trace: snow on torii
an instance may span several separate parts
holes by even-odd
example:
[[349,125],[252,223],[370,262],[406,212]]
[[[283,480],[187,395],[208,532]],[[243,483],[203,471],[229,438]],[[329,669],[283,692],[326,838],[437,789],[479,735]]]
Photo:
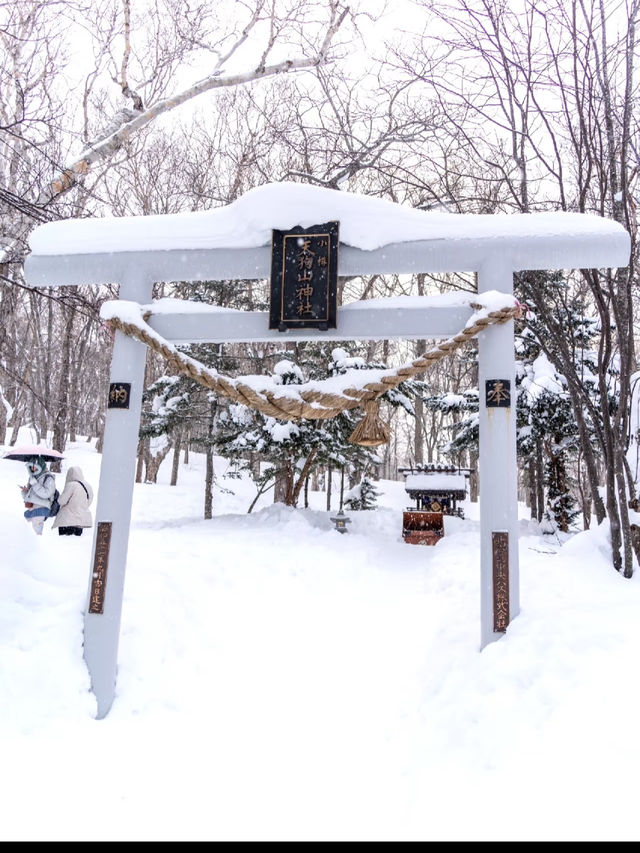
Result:
[[[520,214],[467,215],[421,211],[379,199],[300,184],[284,183],[259,186],[228,206],[207,211],[136,217],[68,220],[41,225],[31,233],[24,275],[31,287],[120,283],[120,299],[151,308],[154,281],[270,278],[271,232],[330,221],[340,222],[339,275],[436,272],[477,272],[479,303],[486,307],[513,299],[513,273],[522,270],[620,267],[629,263],[630,237],[619,223],[594,215],[559,212]],[[118,331],[114,344],[110,382],[130,385],[128,407],[107,410],[85,626],[84,651],[98,705],[98,718],[108,714],[115,692],[117,656],[145,360],[145,346]],[[266,313],[205,309],[170,299],[154,305],[149,326],[173,344],[190,341],[302,340],[321,337],[327,340],[451,337],[465,327],[474,312],[468,296],[401,297],[363,302],[338,308],[337,330],[269,330]],[[480,393],[481,590],[481,647],[502,636],[508,623],[519,613],[515,420],[510,405],[488,409],[484,393]],[[495,380],[516,383],[512,321],[479,333],[479,388]]]
[[[456,214],[419,210],[381,199],[306,185],[285,182],[258,186],[227,206],[205,211],[158,215],[57,221],[38,227],[30,234],[29,245],[34,255],[59,255],[209,249],[243,249],[270,246],[272,229],[285,230],[296,225],[308,226],[330,220],[340,220],[340,242],[346,246],[371,251],[391,244],[418,241],[453,241],[460,246],[476,241],[505,240],[509,249],[519,245],[523,262],[527,257],[525,244],[536,244],[539,255],[544,244],[550,251],[555,244],[579,240],[584,247],[591,241],[613,240],[625,249],[624,233],[617,223],[597,216],[559,212],[520,214]],[[530,268],[520,266],[516,255],[514,269]],[[597,264],[581,262],[582,267]]]

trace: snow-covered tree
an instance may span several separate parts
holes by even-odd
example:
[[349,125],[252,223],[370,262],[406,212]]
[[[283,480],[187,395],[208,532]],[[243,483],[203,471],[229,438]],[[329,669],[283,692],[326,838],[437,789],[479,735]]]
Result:
[[163,376],[143,391],[143,404],[141,422],[139,433],[142,455],[146,467],[145,478],[146,482],[156,482],[159,465],[171,449],[174,436],[180,433],[184,420],[190,416],[190,387],[195,383],[179,376]]
[[[569,406],[571,412],[565,412],[576,444],[572,466],[578,476],[577,485],[585,527],[589,527],[592,504],[599,522],[604,518],[605,508],[599,493],[600,478],[602,467],[598,460],[606,458],[607,432],[603,427],[603,407],[611,418],[619,407],[618,359],[609,356],[606,371],[599,364],[599,352],[603,343],[610,335],[610,329],[602,329],[601,323],[587,311],[583,294],[561,272],[536,274],[536,294],[545,294],[552,311],[547,307],[542,313],[528,308],[525,325],[516,339],[519,364],[518,383],[528,374],[539,373],[539,383],[545,384],[544,376],[554,375],[562,387],[562,402],[558,402],[558,416]],[[548,466],[554,455],[543,437],[542,424],[530,441],[518,449],[526,460],[532,494],[532,513],[540,519],[543,511],[542,489],[550,477]],[[519,397],[519,406],[527,415],[519,418],[519,428],[525,428],[535,414],[529,410],[530,396]],[[544,408],[544,400],[539,404]]]
[[[352,412],[345,412],[329,420],[313,420],[285,421],[270,417],[240,404],[232,403],[221,412],[216,437],[216,446],[220,454],[233,459],[236,464],[252,471],[259,488],[263,490],[272,482],[275,487],[274,499],[292,506],[296,506],[305,481],[315,466],[330,462],[340,467],[357,462],[364,465],[374,458],[368,449],[349,444],[348,438],[355,426],[356,418]],[[301,384],[303,377],[300,367],[291,361],[283,359],[274,366],[274,379],[281,384]],[[255,455],[262,463],[260,471],[250,468],[249,459]]]
[[[135,7],[130,0],[111,0],[73,11],[78,27],[84,28],[93,49],[90,53],[94,66],[87,69],[83,102],[85,143],[44,186],[37,197],[27,200],[32,209],[39,210],[83,182],[98,166],[103,168],[126,148],[131,156],[135,140],[152,124],[184,104],[208,92],[245,86],[253,82],[315,68],[329,62],[334,56],[336,36],[346,20],[352,22],[349,9],[337,0],[302,0],[294,5],[278,0],[255,0],[251,3],[195,2],[187,15],[180,4],[170,2]],[[65,36],[70,27],[59,27],[67,13],[55,10],[57,5],[20,0],[15,5],[27,16],[40,7],[50,7],[49,16]],[[204,70],[200,77],[173,91],[176,79],[184,80],[194,65]],[[10,26],[6,32],[17,41],[17,28]],[[50,43],[45,39],[37,43],[40,51]],[[22,91],[32,86],[34,81],[26,80]]]
[[[521,466],[527,473],[532,489],[538,484],[540,488],[531,501],[532,515],[541,520],[545,513],[556,528],[566,532],[577,515],[574,482],[571,472],[578,446],[576,425],[564,378],[559,376],[543,352],[535,335],[529,328],[519,331],[517,342],[516,399],[517,437],[517,451]],[[440,450],[451,458],[466,450],[477,450],[479,435],[479,400],[477,387],[457,394],[445,393],[425,398],[425,406],[452,416],[448,429],[452,434],[450,440],[441,443]],[[586,357],[583,352],[583,376],[589,373]],[[540,466],[539,476],[535,477],[536,465]]]
[[518,447],[520,458],[524,460],[535,456],[536,448],[541,445],[544,450],[544,483],[546,487],[546,505],[542,514],[548,526],[566,533],[578,514],[574,489],[574,479],[571,473],[578,446],[578,432],[563,377],[559,376],[544,354],[540,353],[531,363],[519,363],[521,373],[518,384]]
[[426,408],[435,410],[450,416],[449,423],[444,425],[442,429],[451,435],[449,441],[444,434],[439,444],[439,449],[444,455],[454,457],[466,450],[472,449],[477,451],[479,437],[478,396],[478,388],[471,388],[458,393],[447,392],[440,394],[424,397],[424,404]]
[[375,483],[369,476],[365,474],[360,482],[346,493],[344,500],[344,507],[352,511],[363,510],[374,510],[377,504],[377,499],[381,494],[376,487]]
[[[365,470],[377,462],[377,457],[371,449],[351,443],[349,439],[362,413],[358,410],[344,411],[332,418],[320,420],[300,419],[296,421],[282,421],[235,403],[225,408],[219,417],[216,445],[220,453],[248,467],[247,460],[250,454],[256,454],[264,463],[260,472],[255,474],[258,486],[264,490],[267,482],[274,480],[274,499],[293,506],[297,504],[304,483],[314,467],[330,465],[343,469]],[[361,356],[350,356],[345,348],[336,348],[331,352],[329,363],[325,367],[325,377],[351,371],[364,371],[372,369]],[[273,378],[276,384],[287,385],[301,384],[305,378],[302,368],[290,359],[281,359],[273,368]],[[391,405],[400,405],[410,409],[411,382],[406,382],[381,397]],[[303,348],[300,353],[301,359],[314,378],[319,378],[320,366],[318,361],[308,358],[309,352]]]

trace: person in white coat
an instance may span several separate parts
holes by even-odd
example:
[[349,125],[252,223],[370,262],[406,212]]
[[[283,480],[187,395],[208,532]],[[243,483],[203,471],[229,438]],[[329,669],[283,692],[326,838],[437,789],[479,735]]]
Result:
[[59,535],[82,535],[83,529],[92,527],[93,521],[89,507],[93,498],[93,491],[91,487],[85,480],[81,467],[73,466],[68,469],[64,488],[59,499],[60,508],[53,525],[54,529],[58,529]]
[[20,487],[25,507],[24,518],[31,523],[36,535],[42,535],[44,523],[49,514],[56,488],[55,477],[53,473],[47,470],[47,462],[43,457],[39,456],[29,460],[26,465],[29,476],[27,485]]

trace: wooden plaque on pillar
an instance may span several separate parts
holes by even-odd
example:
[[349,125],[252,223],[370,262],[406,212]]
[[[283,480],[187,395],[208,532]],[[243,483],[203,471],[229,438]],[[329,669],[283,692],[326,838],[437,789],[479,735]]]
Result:
[[111,383],[109,387],[109,391],[107,408],[129,409],[131,387],[131,383],[119,382],[115,383]]
[[493,595],[493,632],[506,632],[509,620],[509,532],[492,532]]
[[487,407],[511,407],[511,385],[510,380],[502,379],[486,380],[486,395],[485,402]]
[[106,588],[107,572],[108,568],[112,522],[98,522],[95,549],[94,562],[91,581],[91,586],[89,602],[89,613],[103,614]]

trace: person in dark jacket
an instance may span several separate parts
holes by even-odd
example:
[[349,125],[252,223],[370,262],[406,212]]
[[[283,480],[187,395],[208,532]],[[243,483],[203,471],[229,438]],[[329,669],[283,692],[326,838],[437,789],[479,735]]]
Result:
[[54,529],[58,529],[59,535],[82,535],[83,529],[92,527],[93,521],[89,507],[93,498],[93,491],[91,487],[85,480],[81,468],[77,466],[71,466],[67,472],[65,486],[59,498],[60,508],[53,525]]

